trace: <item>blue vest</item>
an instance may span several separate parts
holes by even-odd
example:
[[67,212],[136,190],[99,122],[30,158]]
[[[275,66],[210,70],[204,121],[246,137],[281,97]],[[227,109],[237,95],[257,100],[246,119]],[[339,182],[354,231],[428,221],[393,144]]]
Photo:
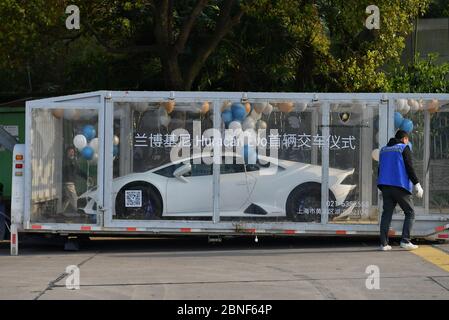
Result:
[[386,146],[381,149],[379,157],[379,174],[378,178],[377,185],[384,185],[400,187],[406,190],[411,193],[413,189],[413,185],[409,178],[406,170],[404,161],[402,153],[407,145],[401,143],[393,146]]

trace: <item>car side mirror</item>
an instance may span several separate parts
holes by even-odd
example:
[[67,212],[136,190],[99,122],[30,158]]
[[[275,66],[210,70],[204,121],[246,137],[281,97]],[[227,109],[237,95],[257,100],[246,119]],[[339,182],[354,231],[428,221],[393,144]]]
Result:
[[188,182],[188,180],[183,176],[186,174],[190,172],[191,172],[192,168],[190,163],[186,164],[185,164],[175,170],[173,174],[174,177],[183,182]]

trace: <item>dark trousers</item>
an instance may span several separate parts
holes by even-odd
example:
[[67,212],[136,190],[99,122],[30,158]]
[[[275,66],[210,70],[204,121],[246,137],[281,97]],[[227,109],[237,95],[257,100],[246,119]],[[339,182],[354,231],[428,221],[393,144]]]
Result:
[[383,210],[380,227],[380,238],[382,246],[388,245],[388,234],[394,210],[398,204],[404,212],[405,216],[402,233],[402,240],[400,241],[407,243],[411,241],[410,236],[414,221],[415,216],[413,200],[411,195],[403,189],[398,187],[387,186],[383,186],[381,190],[383,198]]

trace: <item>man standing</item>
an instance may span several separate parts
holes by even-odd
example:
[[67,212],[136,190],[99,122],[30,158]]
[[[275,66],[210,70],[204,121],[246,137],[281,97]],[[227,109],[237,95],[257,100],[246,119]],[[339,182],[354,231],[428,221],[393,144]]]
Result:
[[413,168],[412,154],[408,145],[409,139],[408,133],[399,129],[393,138],[391,138],[387,145],[381,149],[379,158],[378,187],[381,190],[383,198],[383,210],[380,228],[381,251],[387,251],[392,249],[388,242],[388,233],[392,218],[393,212],[397,204],[401,207],[405,215],[400,246],[407,250],[413,250],[419,247],[411,243],[411,232],[415,216],[412,195],[413,185],[416,192],[417,197],[422,198],[423,194],[423,190]]
[[87,179],[87,175],[80,170],[76,157],[76,150],[73,146],[66,149],[66,157],[64,165],[63,177],[64,185],[64,196],[65,200],[63,204],[63,212],[65,212],[69,206],[73,213],[77,212],[78,204],[77,206],[78,197],[75,184],[76,180],[76,176],[80,176]]

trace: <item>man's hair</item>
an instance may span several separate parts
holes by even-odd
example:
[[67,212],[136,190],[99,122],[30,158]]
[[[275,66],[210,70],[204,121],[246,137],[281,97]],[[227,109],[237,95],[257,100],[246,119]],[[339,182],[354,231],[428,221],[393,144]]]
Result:
[[398,130],[395,135],[395,138],[399,140],[402,140],[404,138],[409,138],[409,136],[407,132],[403,130]]
[[73,146],[68,146],[66,149],[66,155],[70,150],[74,150],[76,153],[76,148]]

